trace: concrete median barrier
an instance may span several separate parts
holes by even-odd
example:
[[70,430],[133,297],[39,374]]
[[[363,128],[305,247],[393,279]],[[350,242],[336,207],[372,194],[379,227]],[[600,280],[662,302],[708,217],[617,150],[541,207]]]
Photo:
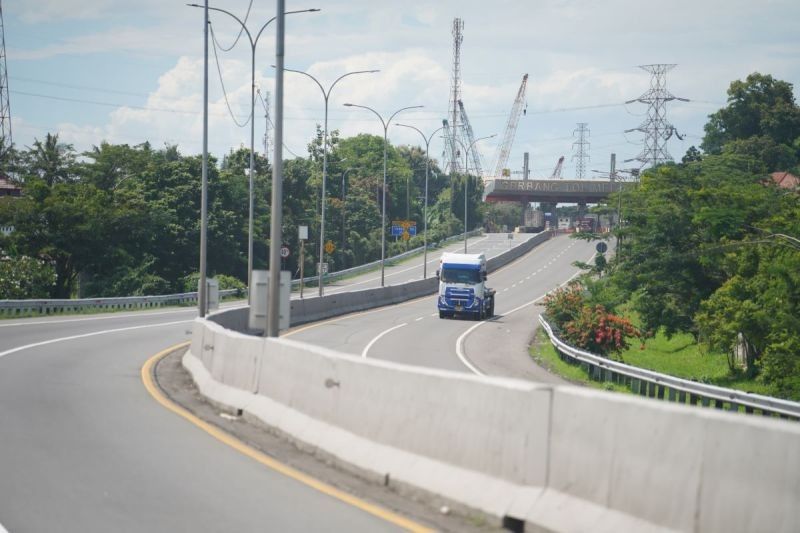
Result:
[[209,320],[197,319],[191,347],[183,359],[202,392],[214,401],[243,412],[286,434],[304,449],[376,479],[389,480],[401,490],[431,496],[502,519],[511,519],[538,529],[558,531],[795,531],[800,530],[800,425],[649,401],[641,398],[567,387],[552,387],[516,380],[483,377],[363,359],[287,339],[259,338],[230,331]]

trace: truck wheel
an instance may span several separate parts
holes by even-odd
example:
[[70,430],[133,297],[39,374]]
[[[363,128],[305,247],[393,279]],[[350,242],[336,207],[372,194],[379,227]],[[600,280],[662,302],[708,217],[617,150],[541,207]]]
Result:
[[444,312],[440,310],[439,313],[439,318],[442,319],[446,318],[447,317],[445,313]]

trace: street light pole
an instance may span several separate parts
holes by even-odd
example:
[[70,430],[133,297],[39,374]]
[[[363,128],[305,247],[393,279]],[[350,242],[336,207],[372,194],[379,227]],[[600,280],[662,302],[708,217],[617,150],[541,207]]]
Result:
[[274,151],[272,171],[272,184],[269,268],[270,272],[267,313],[268,318],[265,336],[270,337],[278,337],[280,323],[279,319],[280,307],[280,249],[282,241],[282,209],[283,163],[282,156],[284,79],[283,70],[284,65],[285,21],[285,0],[277,0],[276,56],[274,144]]
[[388,121],[384,121],[383,117],[371,107],[349,103],[345,103],[344,106],[362,108],[370,111],[378,117],[384,129],[383,173],[382,209],[381,210],[381,287],[385,286],[385,240],[386,202],[387,158],[388,128],[393,118],[402,111],[412,109],[421,108],[425,106],[412,106],[400,108],[389,117]]
[[[255,54],[258,41],[263,32],[269,24],[276,20],[277,16],[270,19],[261,27],[254,39],[243,21],[232,13],[224,9],[206,6],[207,9],[223,13],[234,19],[241,27],[248,37],[251,49],[251,84],[250,143],[249,173],[248,244],[248,304],[250,304],[253,263],[254,205],[254,178],[255,174],[254,137],[255,80]],[[308,9],[286,12],[281,11],[284,15],[320,11],[319,8]],[[186,4],[192,7],[204,7],[197,4]]]
[[321,210],[319,260],[319,297],[323,296],[324,290],[324,281],[322,270],[322,265],[324,256],[325,214],[326,187],[327,175],[327,158],[328,136],[328,109],[329,97],[335,85],[345,77],[357,74],[372,73],[380,72],[376,70],[353,71],[342,75],[331,84],[327,91],[317,79],[312,75],[302,71],[285,68],[283,70],[304,75],[310,78],[319,86],[324,98],[324,126],[323,149],[323,177],[321,199]]
[[444,126],[441,127],[433,131],[427,138],[421,130],[413,126],[398,123],[397,126],[407,127],[417,131],[422,137],[426,147],[425,187],[424,194],[423,219],[423,243],[424,251],[423,274],[423,279],[426,279],[427,275],[427,218],[428,196],[428,186],[430,162],[429,153],[429,146],[432,139],[435,134],[444,129]]
[[209,29],[208,0],[206,0],[204,6],[204,76],[203,93],[204,97],[203,108],[203,143],[201,195],[201,231],[198,297],[199,314],[201,318],[205,316],[207,304],[207,271],[206,267],[207,261],[207,180],[208,158],[208,37]]

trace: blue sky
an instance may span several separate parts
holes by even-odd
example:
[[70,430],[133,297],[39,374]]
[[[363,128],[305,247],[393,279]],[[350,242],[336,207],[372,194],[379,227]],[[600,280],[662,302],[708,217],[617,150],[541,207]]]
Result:
[[[642,134],[623,132],[639,125],[647,108],[641,104],[622,104],[649,89],[649,75],[635,67],[640,64],[677,63],[667,77],[670,92],[693,101],[668,104],[668,118],[686,139],[672,139],[667,148],[678,160],[692,144],[699,144],[706,116],[724,104],[729,83],[754,71],[766,73],[800,86],[800,3],[795,0],[677,0],[658,4],[617,0],[464,1],[287,0],[287,10],[321,7],[321,12],[287,17],[286,67],[310,72],[326,85],[348,70],[381,69],[381,73],[351,77],[336,86],[330,100],[329,126],[347,136],[363,132],[382,135],[380,123],[370,113],[341,106],[345,102],[368,105],[387,115],[403,106],[424,105],[422,110],[401,115],[403,121],[430,133],[447,113],[452,51],[451,27],[454,16],[465,20],[462,54],[462,97],[477,137],[496,133],[499,138],[481,143],[485,167],[492,162],[522,75],[528,72],[527,113],[520,121],[509,163],[514,171],[522,167],[522,153],[529,151],[535,176],[549,175],[560,155],[566,156],[564,177],[574,176],[573,133],[578,122],[589,123],[590,169],[607,170],[610,152],[617,152],[618,161],[638,155]],[[58,132],[63,140],[84,151],[104,140],[114,143],[178,144],[183,153],[199,153],[202,139],[202,11],[173,0],[12,0],[3,3],[13,134],[17,147],[27,146],[48,132]],[[285,156],[306,155],[305,147],[323,117],[323,101],[318,87],[305,77],[286,73]],[[217,156],[249,142],[250,127],[238,128],[228,114],[213,55],[210,64],[210,150]],[[231,52],[219,52],[220,66],[230,105],[240,123],[249,115],[250,48],[243,38]],[[273,92],[274,25],[266,30],[256,52],[257,83],[264,92]],[[255,30],[275,14],[274,2],[253,0],[247,26]],[[233,42],[239,29],[221,14],[212,14],[212,24],[222,46]],[[393,143],[419,144],[418,133],[394,126],[388,132]],[[214,3],[244,18],[250,0],[231,0]],[[256,104],[256,150],[263,150],[264,112]],[[433,141],[431,155],[441,157],[441,142]]]

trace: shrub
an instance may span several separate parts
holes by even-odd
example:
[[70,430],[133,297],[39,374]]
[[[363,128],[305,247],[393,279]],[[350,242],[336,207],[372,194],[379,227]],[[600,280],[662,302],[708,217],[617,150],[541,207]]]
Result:
[[606,307],[600,304],[589,304],[586,299],[586,292],[580,283],[574,283],[566,287],[558,289],[547,296],[544,302],[548,319],[560,330],[563,340],[579,348],[584,349],[598,355],[607,356],[628,349],[628,338],[639,338],[643,335],[630,321],[607,311]]

